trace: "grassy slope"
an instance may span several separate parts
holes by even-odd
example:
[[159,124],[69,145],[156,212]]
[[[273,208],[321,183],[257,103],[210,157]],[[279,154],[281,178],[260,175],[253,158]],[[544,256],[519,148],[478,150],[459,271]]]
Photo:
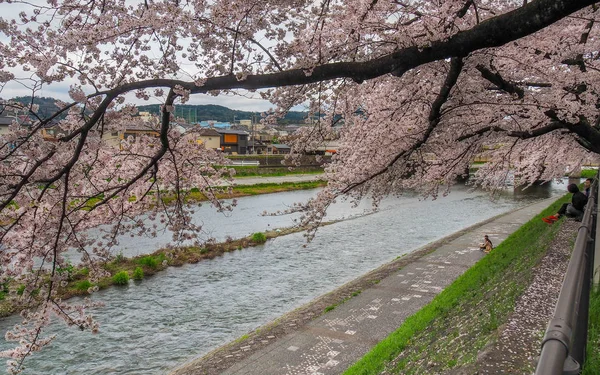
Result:
[[466,366],[474,363],[478,352],[495,338],[496,330],[507,318],[514,308],[514,302],[529,283],[532,275],[530,269],[535,266],[544,255],[548,245],[558,229],[558,225],[549,226],[541,221],[541,217],[554,213],[562,203],[569,199],[565,196],[553,204],[514,233],[438,295],[432,302],[410,317],[395,331],[344,373],[345,375],[368,374],[379,374],[385,369],[394,373],[410,374],[437,373],[451,368]]
[[263,167],[261,168],[257,166],[227,166],[227,168],[236,170],[235,177],[252,177],[257,176],[268,177],[293,175],[304,174],[323,174],[323,168],[317,166],[313,167],[298,167],[292,170],[286,167]]
[[586,355],[586,362],[584,363],[582,375],[593,375],[598,374],[598,369],[600,369],[600,287],[597,286],[592,293],[590,302],[588,336]]

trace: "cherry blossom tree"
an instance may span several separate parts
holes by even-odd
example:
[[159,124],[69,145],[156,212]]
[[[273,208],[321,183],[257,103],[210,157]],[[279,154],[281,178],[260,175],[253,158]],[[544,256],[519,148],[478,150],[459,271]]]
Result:
[[[92,0],[0,1],[4,16],[0,17],[0,94],[7,97],[15,87],[31,91],[31,103],[23,105],[7,98],[1,101],[1,112],[29,121],[15,121],[7,134],[0,135],[0,283],[9,279],[25,285],[24,298],[31,297],[31,306],[22,313],[26,323],[6,335],[19,346],[1,355],[9,358],[10,371],[19,372],[23,359],[52,340],[42,333],[55,315],[83,329],[98,330],[97,323],[86,313],[89,303],[69,304],[56,297],[56,287],[64,283],[65,251],[79,250],[93,280],[104,275],[96,260],[108,259],[120,233],[151,233],[158,228],[145,226],[139,215],[149,214],[174,232],[174,241],[195,241],[202,228],[192,223],[186,194],[196,187],[220,210],[231,209],[215,196],[230,171],[213,167],[225,163],[221,155],[196,144],[193,132],[181,133],[174,128],[173,108],[195,94],[237,94],[239,90],[256,91],[274,105],[263,121],[274,121],[295,105],[307,104],[317,123],[296,133],[290,163],[335,137],[342,146],[326,169],[328,185],[317,198],[304,204],[303,224],[317,225],[334,199],[373,197],[375,204],[383,196],[417,188],[434,197],[464,173],[477,156],[488,160],[470,182],[493,190],[511,170],[520,185],[553,178],[596,158],[600,154],[599,77],[598,5],[593,0],[454,0],[436,1],[320,0],[150,0],[138,1]],[[60,102],[52,116],[41,116],[34,100],[42,87],[69,84],[70,102]],[[122,140],[118,148],[110,145],[107,138],[134,125],[148,128],[157,135]],[[133,103],[145,100],[162,103],[161,116],[150,123],[141,120]],[[84,230],[104,224],[113,225],[103,238],[86,238]],[[60,134],[52,141],[43,136],[49,125],[60,127]],[[176,198],[168,205],[164,196]]]

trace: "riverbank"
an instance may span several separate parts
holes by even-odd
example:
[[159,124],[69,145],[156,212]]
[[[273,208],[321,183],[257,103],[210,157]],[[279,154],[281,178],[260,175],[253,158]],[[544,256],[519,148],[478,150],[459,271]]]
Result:
[[[217,257],[229,252],[259,245],[269,239],[303,230],[297,227],[296,228],[280,228],[253,235],[217,243],[213,242],[206,243],[200,247],[183,247],[174,249],[166,248],[160,249],[150,254],[133,257],[125,257],[118,254],[111,261],[98,262],[97,266],[108,272],[109,276],[103,278],[93,283],[88,280],[89,269],[72,265],[59,269],[58,272],[67,276],[68,281],[65,286],[58,288],[56,296],[64,300],[77,296],[86,296],[96,291],[116,285],[123,285],[131,279],[139,281],[153,275],[170,267],[178,267]],[[291,191],[312,189],[324,186],[326,182],[320,179],[318,174],[300,174],[291,176],[250,177],[237,179],[231,193],[218,196],[219,199],[229,199],[249,196]],[[24,286],[13,282],[0,285],[0,318],[14,314],[26,307],[21,301],[26,300],[30,303],[36,300],[37,294],[34,290],[31,296],[23,296]],[[205,201],[206,197],[199,193],[192,192],[188,198],[197,201]],[[264,182],[256,183],[256,179]]]
[[554,212],[566,198],[562,198],[523,225],[485,257],[457,279],[428,305],[406,321],[395,331],[344,373],[345,375],[362,374],[389,374],[394,373],[411,374],[452,372],[459,373],[498,374],[514,373],[524,374],[533,372],[542,337],[555,305],[570,256],[570,252],[578,224],[573,221],[562,221],[557,225],[550,226],[542,222],[540,218]]
[[[507,221],[512,214],[502,215],[425,247],[350,283],[215,351],[172,372],[177,375],[208,374],[244,374],[285,373],[284,369],[302,372],[309,367],[324,374],[337,374],[354,361],[352,357],[359,353],[386,329],[415,309],[414,303],[429,301],[439,284],[439,277],[419,278],[402,286],[396,277],[425,272],[428,263],[442,273],[446,269],[456,276],[456,262],[463,264],[458,258],[483,259],[461,277],[458,282],[449,287],[427,308],[412,317],[402,327],[408,327],[409,332],[385,341],[386,352],[392,347],[412,348],[415,344],[424,359],[411,358],[418,367],[410,371],[402,357],[395,363],[405,367],[387,370],[383,366],[398,355],[390,354],[365,357],[350,373],[373,374],[385,371],[408,373],[436,373],[465,365],[467,359],[477,359],[477,353],[488,341],[482,331],[492,336],[510,314],[509,308],[531,278],[532,265],[536,265],[547,246],[538,244],[551,238],[560,226],[549,227],[539,220],[539,216],[555,210],[558,202],[549,207],[536,205],[535,213],[529,210],[532,219],[529,223],[521,222],[516,236],[511,236],[485,258],[474,245],[481,232],[492,233],[496,244],[502,232],[515,230],[514,223]],[[429,350],[432,344],[439,342],[437,350]],[[441,255],[450,256],[449,261],[442,261]],[[371,364],[379,369],[371,373]],[[526,250],[517,246],[523,242]],[[407,287],[408,295],[400,291]],[[463,319],[458,322],[454,314]],[[402,312],[399,317],[394,311]]]
[[[393,259],[494,216],[516,210],[542,198],[554,196],[565,189],[555,185],[522,193],[509,191],[492,202],[484,192],[472,192],[466,187],[456,186],[450,194],[441,200],[423,200],[416,194],[385,198],[375,214],[362,216],[363,211],[372,207],[368,201],[358,207],[352,207],[351,203],[341,201],[330,207],[328,219],[342,219],[335,225],[323,227],[313,242],[305,244],[302,233],[294,233],[243,251],[232,251],[211,260],[176,268],[171,266],[162,273],[139,282],[130,281],[126,286],[107,288],[91,295],[91,300],[105,302],[104,306],[90,310],[101,326],[100,334],[92,335],[57,323],[49,327],[47,333],[58,335],[50,348],[31,357],[28,362],[31,374],[58,373],[70,369],[88,374],[125,373],[164,374],[174,367],[188,360],[193,353],[203,354],[239,337]],[[205,234],[222,241],[241,232],[245,236],[260,231],[293,225],[295,216],[261,216],[262,211],[274,212],[315,195],[314,190],[241,198],[231,215],[216,215],[209,205],[202,205],[192,219],[204,221]],[[171,237],[168,232],[153,238],[121,238],[117,250],[130,257],[161,247]],[[0,328],[7,330],[20,320],[16,315],[0,321]],[[423,213],[416,218],[397,214],[416,209]],[[89,360],[88,347],[93,347],[96,353],[94,362]],[[329,305],[330,314],[345,307]],[[5,343],[0,349],[9,349],[12,343]]]

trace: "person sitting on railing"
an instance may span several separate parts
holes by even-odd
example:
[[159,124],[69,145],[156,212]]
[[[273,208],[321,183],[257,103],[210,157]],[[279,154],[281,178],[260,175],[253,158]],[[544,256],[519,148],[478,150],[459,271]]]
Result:
[[584,213],[585,205],[587,204],[588,198],[585,194],[580,191],[579,190],[576,184],[569,184],[567,188],[569,192],[573,194],[572,198],[571,203],[564,203],[560,208],[556,214],[541,219],[547,223],[552,224],[558,220],[562,215],[569,217],[575,218],[576,221],[581,221]]

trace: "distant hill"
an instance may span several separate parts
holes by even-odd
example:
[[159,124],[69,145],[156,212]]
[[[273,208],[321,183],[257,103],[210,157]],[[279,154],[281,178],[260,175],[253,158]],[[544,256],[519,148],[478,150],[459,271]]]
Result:
[[[219,122],[230,122],[242,120],[251,120],[254,114],[256,120],[260,120],[260,112],[254,112],[234,110],[220,105],[176,105],[175,108],[176,109],[175,116],[184,118],[187,122],[192,123],[203,121],[212,120]],[[279,121],[280,124],[302,124],[308,115],[307,112],[298,112],[292,111],[287,114],[284,119]],[[160,105],[144,105],[138,107],[139,111],[144,111],[159,115]]]
[[[32,103],[39,105],[38,114],[40,118],[44,119],[49,117],[53,115],[59,108],[55,105],[56,99],[49,97],[35,97]],[[25,105],[29,105],[31,102],[31,97],[27,96],[22,97],[17,97],[10,99],[12,100]],[[65,114],[58,119],[63,119],[67,116]]]
[[[256,120],[259,120],[260,112],[254,112],[234,110],[220,105],[176,105],[176,116],[184,118],[190,123],[209,120],[214,120],[218,122],[230,122],[242,120],[250,120],[254,114]],[[55,113],[58,108],[54,104],[56,99],[49,97],[36,97],[33,104],[38,104],[40,108],[39,113],[40,117],[46,118]],[[279,124],[302,124],[308,115],[307,112],[303,112],[291,111],[283,119],[279,120]],[[143,111],[158,115],[160,109],[160,105],[143,105],[138,107],[139,111]],[[29,104],[32,98],[28,97],[15,97],[12,100],[25,104]]]

